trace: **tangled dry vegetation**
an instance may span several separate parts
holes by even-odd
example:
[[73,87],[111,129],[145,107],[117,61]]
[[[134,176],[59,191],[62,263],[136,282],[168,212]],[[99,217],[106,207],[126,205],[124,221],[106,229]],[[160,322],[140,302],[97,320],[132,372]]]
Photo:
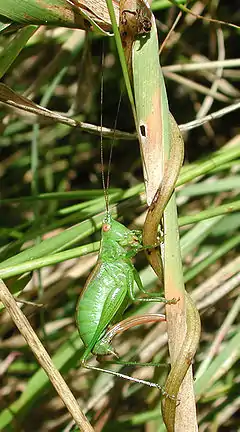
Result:
[[[96,259],[104,201],[102,193],[98,127],[102,110],[106,135],[110,134],[115,122],[117,104],[124,85],[113,39],[85,33],[81,30],[40,26],[15,55],[16,32],[0,34],[2,65],[2,83],[58,115],[49,115],[16,108],[5,103],[1,105],[0,174],[1,178],[0,251],[1,259],[0,274],[10,291],[31,304],[18,303],[40,338],[57,367],[97,431],[164,431],[160,411],[158,394],[153,390],[80,368],[79,361],[81,344],[76,329],[74,317],[77,298]],[[185,165],[181,171],[177,193],[182,254],[186,289],[191,293],[201,314],[202,336],[194,367],[196,376],[195,391],[198,404],[199,431],[236,431],[239,426],[239,369],[237,365],[240,344],[239,309],[239,279],[240,261],[238,251],[240,241],[239,226],[239,143],[239,88],[238,29],[203,21],[190,14],[183,14],[165,45],[161,55],[170,108],[183,131],[185,142]],[[0,397],[0,429],[8,431],[43,431],[68,431],[74,428],[71,416],[56,393],[6,311],[1,307],[0,323],[1,382]],[[145,210],[140,156],[127,96],[123,94],[118,120],[112,159],[110,193],[111,204],[119,204],[119,216],[127,225],[141,227]],[[143,362],[152,359],[164,365],[160,369],[138,368],[136,375],[163,383],[168,374],[165,323],[152,327],[143,326],[125,333],[113,342],[122,358],[131,357]],[[193,13],[236,23],[239,16],[237,1],[228,2],[218,1],[192,3]],[[164,39],[180,11],[174,6],[163,7],[157,0],[151,5],[157,20],[160,44]],[[134,260],[146,289],[155,289],[156,278],[141,254]],[[159,305],[141,307],[133,305],[129,312],[159,311]],[[102,106],[100,102],[102,50],[104,50],[104,89]],[[0,99],[6,102],[8,96],[4,85],[0,91]],[[104,137],[104,151],[107,156],[111,139]],[[201,125],[201,119],[211,114],[214,119]],[[11,65],[11,52],[15,59]],[[132,372],[129,366],[125,373]]]

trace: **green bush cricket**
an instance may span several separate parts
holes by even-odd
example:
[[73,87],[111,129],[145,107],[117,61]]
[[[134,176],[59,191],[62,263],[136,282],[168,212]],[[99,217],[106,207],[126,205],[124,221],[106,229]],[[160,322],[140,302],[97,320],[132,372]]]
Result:
[[[139,251],[143,249],[141,232],[128,229],[124,225],[113,219],[108,210],[103,221],[101,244],[99,253],[97,263],[87,280],[78,302],[76,312],[76,320],[80,336],[85,346],[85,350],[81,358],[81,362],[86,366],[85,363],[90,353],[98,356],[102,356],[110,354],[116,354],[111,345],[111,340],[114,334],[110,337],[105,335],[107,328],[111,323],[116,322],[120,319],[130,300],[136,301],[133,291],[134,281],[142,292],[149,296],[145,298],[138,298],[137,301],[159,301],[167,303],[176,303],[175,299],[169,301],[162,297],[152,294],[150,295],[145,291],[140,278],[131,260]],[[146,384],[160,388],[159,384],[151,383]],[[131,380],[131,376],[126,378]],[[118,376],[126,377],[121,374]],[[140,379],[136,382],[142,382]],[[135,325],[142,323],[138,322]]]

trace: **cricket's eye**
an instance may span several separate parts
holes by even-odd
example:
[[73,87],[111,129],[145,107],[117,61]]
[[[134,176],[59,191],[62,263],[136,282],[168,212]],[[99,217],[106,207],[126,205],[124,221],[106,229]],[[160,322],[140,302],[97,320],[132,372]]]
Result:
[[111,225],[106,223],[105,222],[102,226],[102,228],[103,232],[107,232],[111,229]]

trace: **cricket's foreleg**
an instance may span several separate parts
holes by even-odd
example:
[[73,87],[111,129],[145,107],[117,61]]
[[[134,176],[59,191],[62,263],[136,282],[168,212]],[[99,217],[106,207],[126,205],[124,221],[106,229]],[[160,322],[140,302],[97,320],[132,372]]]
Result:
[[143,245],[142,242],[142,232],[139,230],[133,230],[130,232],[135,232],[138,237],[139,241],[139,242],[136,246],[133,244],[131,244],[131,249],[127,252],[126,256],[131,259],[132,258],[138,253],[142,251],[148,251],[151,253],[152,250],[158,249],[163,242],[163,237],[164,236],[160,235],[155,243],[150,245]]

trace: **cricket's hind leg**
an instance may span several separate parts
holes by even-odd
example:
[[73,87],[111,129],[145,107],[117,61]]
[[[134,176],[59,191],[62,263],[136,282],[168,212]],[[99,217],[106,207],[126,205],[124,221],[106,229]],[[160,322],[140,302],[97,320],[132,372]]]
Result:
[[[165,321],[165,315],[161,314],[147,314],[143,315],[140,315],[133,317],[128,318],[116,324],[107,331],[103,338],[105,342],[111,343],[113,338],[118,334],[136,326],[148,323],[152,323],[161,322]],[[168,394],[162,386],[157,383],[152,382],[137,378],[115,371],[102,368],[97,366],[93,366],[89,364],[84,362],[82,366],[88,369],[108,373],[117,377],[122,378],[135,383],[146,385],[149,387],[156,388],[159,390],[164,398],[169,398],[174,401],[177,399],[173,396]],[[113,362],[122,365],[159,366],[159,364],[151,363],[125,362],[119,361],[118,360]]]

